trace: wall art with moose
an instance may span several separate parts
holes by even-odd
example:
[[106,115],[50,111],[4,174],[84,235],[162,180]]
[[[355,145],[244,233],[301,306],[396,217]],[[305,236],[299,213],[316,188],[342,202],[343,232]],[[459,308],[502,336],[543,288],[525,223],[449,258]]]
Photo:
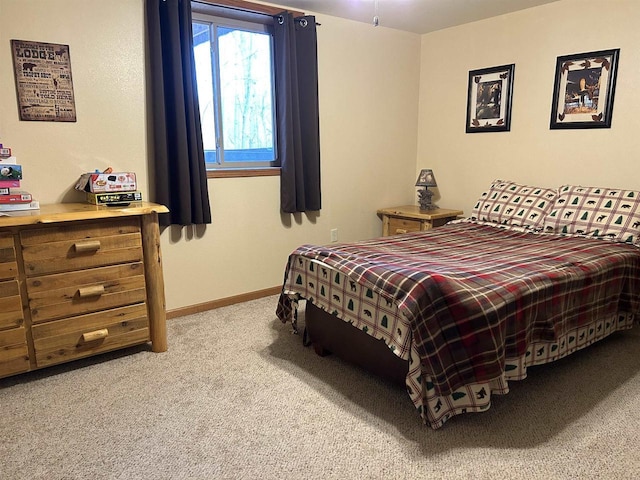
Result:
[[555,80],[550,123],[550,129],[591,128],[611,128],[612,117],[619,49],[615,49],[561,56],[557,58]]

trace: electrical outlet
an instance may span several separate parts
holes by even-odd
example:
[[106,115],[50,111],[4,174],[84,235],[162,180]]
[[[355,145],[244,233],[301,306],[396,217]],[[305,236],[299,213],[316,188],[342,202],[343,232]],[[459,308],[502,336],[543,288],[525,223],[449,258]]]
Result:
[[331,235],[331,242],[337,242],[338,240],[338,229],[332,229],[330,233]]

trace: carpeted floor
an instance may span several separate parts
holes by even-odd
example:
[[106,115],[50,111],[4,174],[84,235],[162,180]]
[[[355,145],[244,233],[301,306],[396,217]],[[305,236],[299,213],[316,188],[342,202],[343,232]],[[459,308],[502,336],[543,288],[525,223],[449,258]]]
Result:
[[276,296],[169,321],[169,351],[160,355],[141,347],[0,380],[0,479],[40,479],[518,479],[631,479],[640,477],[640,328],[616,335],[553,365],[531,368],[527,380],[512,383],[511,394],[496,398],[489,412],[455,417],[437,432],[423,425],[406,392],[333,357],[319,357],[275,318]]

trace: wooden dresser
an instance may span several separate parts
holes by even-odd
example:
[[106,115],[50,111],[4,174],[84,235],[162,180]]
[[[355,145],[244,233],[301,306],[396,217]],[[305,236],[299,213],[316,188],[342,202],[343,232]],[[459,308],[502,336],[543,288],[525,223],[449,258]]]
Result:
[[144,202],[136,202],[126,207],[110,207],[85,204],[65,204],[43,205],[40,210],[24,212],[18,216],[0,216],[0,378],[100,353],[150,341],[154,352],[162,352],[167,350],[165,300],[160,248],[158,213],[168,212],[165,206]]

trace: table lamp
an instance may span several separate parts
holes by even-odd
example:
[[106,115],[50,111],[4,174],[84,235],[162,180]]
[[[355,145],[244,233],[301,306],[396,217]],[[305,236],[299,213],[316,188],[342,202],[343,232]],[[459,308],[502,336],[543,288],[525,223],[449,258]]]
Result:
[[418,195],[420,210],[431,210],[436,209],[439,207],[431,202],[433,192],[428,190],[428,187],[436,187],[437,185],[432,169],[422,169],[415,185],[418,187],[425,187],[418,190]]

